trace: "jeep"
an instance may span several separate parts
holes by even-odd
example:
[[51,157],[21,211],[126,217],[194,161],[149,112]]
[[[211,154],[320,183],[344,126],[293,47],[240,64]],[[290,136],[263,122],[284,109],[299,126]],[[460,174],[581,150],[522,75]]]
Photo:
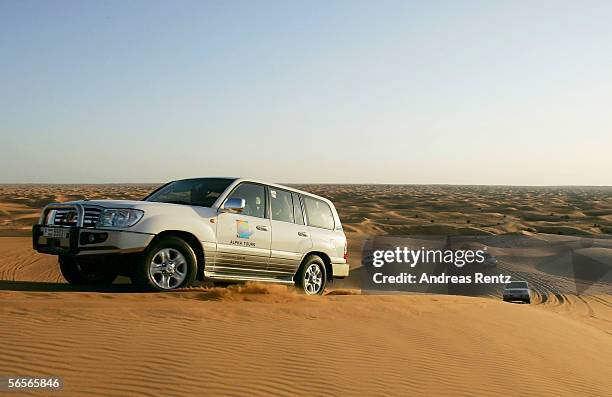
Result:
[[502,297],[503,301],[520,301],[529,304],[531,303],[531,298],[530,289],[527,281],[511,281],[504,288]]
[[308,295],[322,294],[329,280],[348,276],[347,241],[335,206],[325,198],[289,187],[243,178],[196,178],[173,181],[162,186],[140,201],[118,200],[85,200],[47,205],[42,211],[38,224],[33,226],[33,246],[36,251],[57,256],[61,273],[69,283],[79,285],[110,285],[118,275],[129,276],[134,284],[148,290],[164,291],[191,286],[195,280],[209,280],[219,284],[241,281],[255,281],[294,284]]

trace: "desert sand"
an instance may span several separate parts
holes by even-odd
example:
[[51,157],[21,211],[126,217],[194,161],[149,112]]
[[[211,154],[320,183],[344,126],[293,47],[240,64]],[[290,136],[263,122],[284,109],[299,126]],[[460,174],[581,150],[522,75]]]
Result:
[[[220,289],[202,286],[171,293],[136,293],[124,279],[110,288],[99,290],[77,289],[64,283],[52,256],[34,253],[27,235],[40,207],[48,202],[79,198],[138,198],[155,186],[142,185],[36,186],[15,185],[0,188],[0,228],[4,237],[0,237],[0,335],[2,339],[1,375],[36,375],[63,376],[66,388],[56,395],[154,395],[259,395],[263,396],[324,395],[396,396],[417,395],[577,395],[612,396],[612,295],[604,293],[582,295],[566,294],[554,286],[566,276],[541,272],[530,274],[537,295],[533,305],[505,303],[495,296],[472,297],[425,294],[368,295],[359,290],[358,276],[332,284],[327,296],[305,297],[284,286],[251,284]],[[609,188],[546,189],[497,187],[389,186],[314,185],[301,187],[329,197],[337,203],[349,240],[349,253],[354,275],[359,274],[361,244],[367,235],[459,233],[484,234],[514,233],[518,234],[603,236],[612,229],[612,197]],[[610,255],[599,248],[588,255]]]
[[[358,234],[390,234],[394,235],[415,234],[494,234],[525,231],[530,232],[587,236],[591,235],[612,234],[612,187],[569,187],[462,186],[442,185],[292,185],[298,188],[325,196],[335,202],[346,231]],[[40,209],[48,203],[85,199],[140,199],[161,184],[54,185],[24,185],[0,185],[0,236],[29,235],[32,224],[36,222]]]

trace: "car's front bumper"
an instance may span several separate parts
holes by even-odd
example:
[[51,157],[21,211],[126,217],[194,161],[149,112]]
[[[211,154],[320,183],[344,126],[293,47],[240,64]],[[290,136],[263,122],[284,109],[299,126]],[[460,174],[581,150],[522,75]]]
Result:
[[[139,252],[144,250],[155,235],[124,230],[112,230],[76,227],[63,227],[47,226],[38,224],[33,226],[32,236],[33,238],[33,247],[37,252],[56,255],[84,255],[113,254]],[[62,229],[60,236],[54,237],[45,237],[43,229],[49,227]]]
[[530,300],[530,295],[526,294],[507,294],[503,295],[503,300],[511,301],[514,300]]

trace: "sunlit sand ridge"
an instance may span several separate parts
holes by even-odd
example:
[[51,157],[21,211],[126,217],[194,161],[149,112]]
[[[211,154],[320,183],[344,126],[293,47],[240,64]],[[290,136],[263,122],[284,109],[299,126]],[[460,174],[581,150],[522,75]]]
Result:
[[[612,297],[608,294],[577,295],[559,291],[558,284],[566,276],[523,272],[537,290],[533,305],[505,304],[497,297],[475,297],[432,295],[360,295],[358,276],[331,285],[330,293],[322,297],[305,297],[284,286],[253,284],[220,289],[198,287],[165,294],[139,294],[123,283],[101,291],[72,288],[63,282],[53,257],[32,252],[29,237],[1,237],[0,242],[0,332],[3,342],[0,374],[64,376],[64,395],[276,395],[280,396],[307,395],[464,395],[487,396],[495,394],[611,396],[612,380],[608,373],[612,359]],[[333,199],[339,209],[349,240],[351,264],[359,265],[361,243],[368,234],[400,234],[429,232],[534,233],[538,231],[600,235],[611,227],[612,208],[609,193],[589,189],[563,192],[519,190],[514,193],[476,188],[424,187],[375,187],[339,185],[308,188]],[[3,187],[0,225],[5,235],[25,235],[44,202],[83,197],[139,198],[153,187],[112,185],[84,187]],[[583,255],[604,255],[591,250]]]

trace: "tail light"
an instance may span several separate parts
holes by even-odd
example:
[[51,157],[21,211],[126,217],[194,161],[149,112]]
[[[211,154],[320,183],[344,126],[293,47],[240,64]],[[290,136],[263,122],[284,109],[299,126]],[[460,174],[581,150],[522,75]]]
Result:
[[348,261],[348,243],[349,242],[345,241],[344,250],[343,256],[345,261]]

